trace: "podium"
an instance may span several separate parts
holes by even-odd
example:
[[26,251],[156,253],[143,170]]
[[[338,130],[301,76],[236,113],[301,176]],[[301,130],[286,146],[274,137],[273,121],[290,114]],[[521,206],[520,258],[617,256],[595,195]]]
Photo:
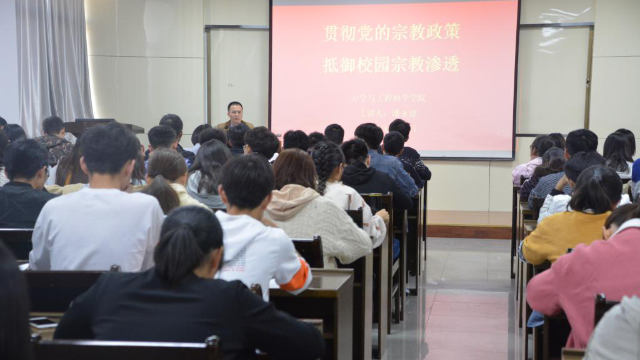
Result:
[[[75,137],[79,138],[86,130],[94,126],[107,124],[113,122],[113,120],[98,120],[93,121],[69,122],[64,122],[66,132],[72,133]],[[130,124],[118,123],[133,132],[135,134],[144,134],[144,128],[136,125]]]

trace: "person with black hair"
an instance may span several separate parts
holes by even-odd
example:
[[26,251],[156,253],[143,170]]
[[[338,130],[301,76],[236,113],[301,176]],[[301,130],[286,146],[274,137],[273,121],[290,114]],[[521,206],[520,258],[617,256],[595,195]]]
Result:
[[191,143],[194,145],[190,148],[184,149],[194,154],[197,154],[197,152],[202,143],[199,138],[201,132],[205,130],[206,129],[211,128],[211,124],[204,124],[197,126],[193,131],[193,132],[191,136]]
[[383,152],[388,155],[394,156],[400,160],[405,171],[410,175],[418,189],[423,188],[427,180],[430,180],[431,176],[431,172],[420,159],[414,163],[410,162],[407,158],[403,158],[402,155],[404,148],[405,141],[403,135],[396,131],[391,131],[385,135],[383,141]]
[[280,142],[274,133],[265,127],[259,126],[246,131],[244,138],[245,145],[244,150],[244,154],[256,153],[263,156],[271,162],[280,147]]
[[32,236],[33,248],[29,257],[29,267],[34,270],[108,270],[114,265],[119,265],[122,271],[138,271],[150,268],[153,264],[152,252],[158,240],[159,230],[164,216],[156,198],[140,193],[127,193],[139,148],[139,142],[133,133],[120,124],[112,123],[89,128],[82,136],[81,156],[80,163],[82,170],[89,175],[89,186],[79,191],[55,198],[46,203],[37,219]]
[[[531,177],[523,183],[519,190],[521,201],[528,201],[531,190],[536,186],[541,178],[548,175],[563,171],[564,165],[566,160],[564,156],[564,149],[557,147],[552,147],[543,154],[542,159],[542,164],[536,167]],[[533,204],[529,205],[533,208]]]
[[193,152],[185,150],[180,144],[180,141],[183,135],[183,122],[179,116],[174,114],[166,114],[160,119],[159,125],[168,126],[174,130],[176,134],[176,151],[184,157],[186,161],[188,166],[190,166],[195,158],[195,154]]
[[213,213],[198,207],[184,207],[172,211],[163,222],[159,242],[154,251],[155,267],[144,272],[134,273],[107,272],[86,292],[75,299],[62,318],[54,334],[54,339],[86,339],[128,341],[201,342],[213,335],[219,336],[223,359],[253,359],[257,348],[273,357],[277,359],[317,359],[323,356],[325,344],[321,334],[313,325],[302,322],[283,312],[276,310],[274,306],[258,297],[239,281],[226,281],[214,278],[223,263],[223,254],[227,249],[223,242],[223,230]]
[[389,175],[396,184],[402,193],[410,197],[414,197],[418,193],[418,188],[409,174],[405,171],[401,162],[393,156],[380,154],[379,149],[380,145],[383,139],[383,130],[375,124],[371,123],[365,123],[358,126],[355,131],[355,136],[363,140],[367,144],[370,161],[370,167]]
[[4,130],[4,129],[7,125],[8,124],[6,120],[2,117],[0,117],[0,130]]
[[522,183],[521,178],[527,179],[531,178],[536,167],[542,164],[542,157],[546,151],[555,145],[554,141],[546,135],[538,135],[531,144],[530,149],[530,159],[527,163],[521,164],[515,167],[512,172],[513,184],[520,187]]
[[160,148],[164,148],[176,150],[178,145],[178,140],[177,133],[171,127],[164,125],[160,125],[151,128],[147,135],[149,143],[149,154],[155,150]]
[[48,173],[47,160],[48,155],[46,149],[33,139],[25,139],[10,143],[5,151],[4,158],[5,170],[10,182],[0,188],[0,228],[33,228],[44,205],[56,196],[43,190]]
[[12,142],[27,138],[26,134],[24,130],[20,125],[16,124],[9,124],[5,126],[4,130],[3,130],[9,141],[10,142]]
[[554,142],[554,146],[563,150],[565,149],[566,143],[564,136],[560,133],[551,133],[547,136]]
[[307,151],[309,147],[309,138],[305,132],[300,130],[289,130],[284,134],[283,139],[283,149],[297,148],[302,150]]
[[233,157],[227,145],[215,139],[212,139],[202,144],[190,169],[186,188],[189,195],[203,204],[212,209],[219,209],[226,208],[220,197],[217,190],[220,180],[222,167]]
[[3,161],[5,149],[6,149],[9,143],[9,141],[7,137],[2,130],[1,132],[0,130],[0,187],[5,185],[6,184],[10,181],[5,172],[4,162]]
[[225,233],[225,245],[224,264],[217,277],[226,280],[240,280],[248,286],[259,284],[263,290],[262,297],[266,302],[269,298],[269,283],[272,279],[284,290],[297,294],[308,287],[312,278],[310,267],[304,259],[297,254],[292,242],[285,232],[264,219],[264,212],[271,200],[274,183],[273,171],[266,160],[259,155],[245,155],[231,160],[223,167],[218,192],[227,208],[227,212],[219,211],[215,213]]
[[240,124],[235,126],[230,127],[227,131],[227,137],[231,152],[235,156],[244,154],[244,144],[245,146],[244,137],[246,132],[250,130],[248,126],[244,124]]
[[602,236],[602,227],[612,210],[616,208],[621,199],[622,185],[621,181],[613,169],[599,165],[586,168],[578,177],[574,193],[569,203],[570,210],[549,216],[539,223],[535,230],[522,241],[520,251],[523,259],[534,265],[539,265],[546,261],[554,262],[561,256],[578,244],[583,243],[588,244]]
[[323,134],[319,132],[311,132],[308,137],[309,139],[309,144],[308,149],[309,149],[313,148],[316,144],[320,142],[327,141],[327,139],[324,134]]
[[329,199],[345,210],[356,210],[362,207],[363,215],[363,229],[371,236],[373,249],[381,245],[386,236],[386,231],[389,220],[389,215],[387,211],[383,209],[374,214],[369,206],[355,189],[344,184],[340,181],[342,177],[345,161],[342,151],[338,145],[330,141],[317,143],[311,154],[315,165],[318,178],[317,192]]
[[55,166],[61,158],[70,154],[73,150],[73,144],[64,138],[66,133],[63,120],[57,116],[51,116],[44,119],[42,124],[43,132],[43,136],[35,138],[35,140],[46,148],[49,154],[48,160],[49,166]]
[[373,193],[380,193],[382,194],[393,193],[393,207],[402,210],[412,208],[412,201],[410,197],[406,195],[388,175],[369,166],[370,162],[370,157],[368,152],[368,148],[364,141],[360,139],[353,139],[343,143],[341,148],[345,157],[345,161],[346,165],[342,175],[342,180],[344,184],[357,190],[360,194]]
[[80,139],[73,148],[71,153],[61,158],[55,170],[55,184],[59,186],[65,186],[73,184],[88,184],[88,178],[87,174],[83,172],[80,165],[81,151],[81,137]]
[[606,160],[606,165],[615,170],[622,180],[630,180],[632,176],[633,159],[630,155],[629,141],[623,133],[615,132],[607,137],[604,144],[603,155]]
[[[405,145],[409,139],[409,135],[411,130],[411,127],[409,123],[401,119],[395,119],[389,126],[389,132],[396,131],[402,134],[405,144],[401,153],[397,156],[403,164],[406,170],[408,165],[412,165],[421,180],[420,182],[425,183],[430,180],[432,175],[430,170],[423,162],[419,153],[411,147]],[[416,181],[416,185],[420,183]],[[422,189],[422,186],[418,187]]]
[[233,101],[228,104],[227,108],[228,112],[227,113],[229,120],[221,123],[216,126],[216,128],[227,131],[230,128],[238,125],[243,124],[253,130],[254,125],[247,121],[243,120],[243,105],[237,101]]
[[27,287],[23,272],[19,270],[16,259],[8,248],[0,241],[0,290],[0,334],[0,359],[23,360],[28,360],[32,359],[31,352],[32,346],[30,342],[29,311],[29,300]]
[[209,128],[202,131],[199,137],[200,143],[201,145],[211,140],[217,140],[226,145],[228,142],[228,140],[226,132],[217,128]]
[[343,127],[338,124],[331,124],[326,127],[324,131],[324,135],[328,141],[330,141],[338,145],[341,145],[344,139],[344,131]]

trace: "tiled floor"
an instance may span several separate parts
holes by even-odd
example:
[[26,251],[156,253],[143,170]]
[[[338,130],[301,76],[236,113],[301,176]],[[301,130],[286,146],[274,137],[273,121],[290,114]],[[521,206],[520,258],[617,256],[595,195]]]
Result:
[[385,359],[404,359],[453,360],[457,359],[492,360],[506,360],[515,357],[514,341],[513,318],[511,282],[509,275],[509,241],[502,240],[452,239],[428,238],[427,274],[418,295],[407,297],[405,320],[400,325],[393,325],[392,332],[389,338]]

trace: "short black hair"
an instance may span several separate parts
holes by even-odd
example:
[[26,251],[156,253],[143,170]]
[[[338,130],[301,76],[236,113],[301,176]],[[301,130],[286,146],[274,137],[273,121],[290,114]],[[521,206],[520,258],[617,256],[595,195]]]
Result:
[[227,144],[227,134],[223,130],[216,128],[209,128],[202,131],[199,136],[199,143],[202,144],[210,140],[215,139],[223,143],[223,144]]
[[531,149],[534,150],[536,154],[540,157],[542,157],[547,150],[553,147],[554,147],[555,143],[549,136],[545,135],[540,135],[536,137],[531,145]]
[[59,133],[60,131],[64,129],[64,124],[63,120],[59,117],[54,115],[55,116],[51,116],[44,119],[42,125],[44,133],[48,135],[55,135]]
[[321,142],[327,141],[327,138],[322,133],[318,132],[313,132],[309,134],[309,147],[307,148],[311,149],[317,144]]
[[110,174],[117,174],[129,160],[135,160],[140,150],[139,146],[139,142],[134,134],[123,126],[116,123],[110,123],[110,124],[95,126],[88,129],[81,138],[81,152],[87,167],[90,173]]
[[596,134],[589,130],[585,129],[579,129],[572,131],[567,135],[566,142],[566,150],[569,155],[572,156],[577,153],[582,151],[583,152],[596,151],[598,144],[598,138]]
[[227,107],[227,110],[230,111],[230,107],[236,105],[241,107],[242,109],[243,107],[243,105],[239,102],[237,101],[233,101],[229,103]]
[[554,146],[556,147],[564,150],[565,148],[565,140],[564,136],[560,133],[551,133],[547,136],[554,142]]
[[244,140],[245,144],[249,146],[252,152],[263,155],[268,161],[277,152],[280,144],[278,138],[270,130],[263,126],[259,126],[249,130],[245,133]]
[[324,133],[325,137],[330,141],[338,145],[341,145],[343,141],[344,137],[344,131],[343,127],[338,124],[330,124],[325,128]]
[[21,139],[25,139],[26,138],[26,134],[24,130],[20,125],[16,124],[9,124],[5,126],[4,131],[5,134],[9,140],[9,142],[13,142]]
[[241,209],[253,209],[259,206],[266,197],[271,193],[274,188],[274,172],[266,159],[260,155],[254,154],[250,154],[233,158],[223,166],[220,182],[229,202],[231,206],[235,206]]
[[193,145],[200,143],[199,138],[199,134],[204,130],[208,128],[212,128],[210,124],[203,124],[198,126],[193,130],[193,132],[191,136],[191,141]]
[[345,162],[348,164],[364,163],[366,161],[368,154],[368,148],[366,144],[363,140],[357,138],[344,142],[341,146],[342,151],[345,157]]
[[33,139],[23,139],[10,143],[4,153],[4,162],[5,170],[10,180],[17,178],[23,178],[30,179],[34,177],[39,170],[48,165],[48,152],[46,148]]
[[380,127],[373,123],[364,123],[357,127],[354,133],[355,136],[365,141],[369,149],[374,150],[378,149],[383,139],[383,131]]
[[4,118],[0,117],[0,126],[5,126],[7,125],[7,121]]
[[564,168],[565,175],[572,181],[576,182],[580,174],[586,169],[592,166],[598,165],[602,166],[605,164],[605,160],[603,156],[594,151],[588,152],[579,152],[575,154],[565,163]]
[[309,138],[305,132],[300,130],[289,130],[284,134],[283,139],[283,148],[285,149],[294,148],[298,148],[305,151],[309,148]]
[[395,156],[399,155],[402,151],[404,147],[404,136],[400,132],[396,131],[391,131],[384,136],[383,144],[385,152],[390,155]]
[[573,210],[580,211],[590,210],[597,214],[601,214],[611,210],[621,200],[622,187],[622,183],[620,178],[614,170],[604,166],[596,165],[588,168],[583,171],[578,178],[576,183],[576,187],[572,195],[569,205]]
[[177,135],[181,135],[183,130],[183,122],[179,116],[174,114],[165,114],[161,119],[159,123],[159,125],[163,125],[171,127],[176,133]]
[[148,134],[148,138],[150,145],[154,148],[162,148],[160,147],[170,148],[172,144],[176,141],[177,137],[177,133],[171,127],[164,125],[160,125],[154,127],[149,130]]
[[396,131],[402,134],[405,140],[405,142],[408,140],[410,131],[411,131],[411,125],[407,122],[401,119],[396,119],[390,123],[389,128],[389,132],[394,131]]
[[227,135],[230,145],[236,147],[241,147],[245,144],[244,139],[246,132],[250,130],[248,126],[243,123],[234,126],[230,126],[227,131]]

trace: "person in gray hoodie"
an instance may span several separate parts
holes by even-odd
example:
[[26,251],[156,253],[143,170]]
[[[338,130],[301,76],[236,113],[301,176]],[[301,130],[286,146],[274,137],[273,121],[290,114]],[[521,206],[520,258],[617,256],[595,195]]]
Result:
[[640,299],[635,296],[631,297],[623,297],[622,302],[608,311],[598,324],[593,333],[587,348],[586,353],[585,360],[635,360],[640,359]]

